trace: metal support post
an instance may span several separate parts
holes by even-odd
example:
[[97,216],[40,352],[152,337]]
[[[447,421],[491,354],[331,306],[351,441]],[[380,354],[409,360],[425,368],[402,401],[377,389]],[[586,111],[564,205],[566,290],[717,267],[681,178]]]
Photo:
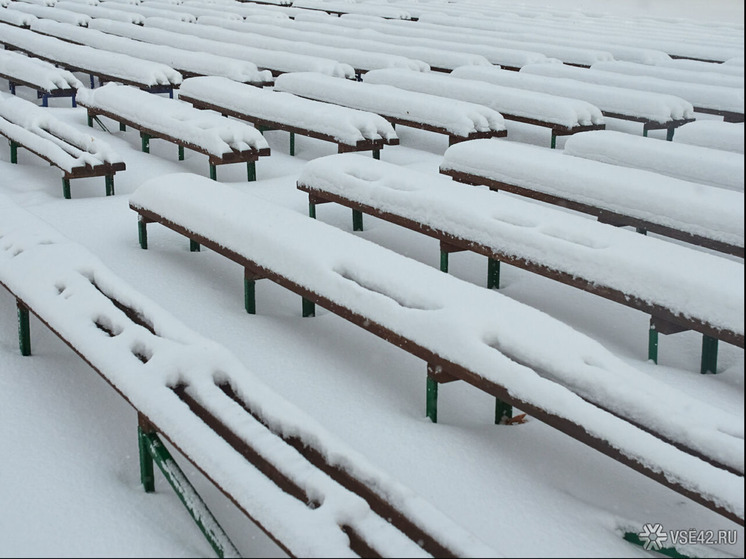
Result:
[[115,194],[114,185],[114,175],[109,174],[105,176],[105,178],[106,196],[110,196]]
[[700,372],[703,374],[714,374],[717,372],[718,340],[707,335],[703,335],[702,343],[701,368]]
[[438,390],[438,382],[428,374],[426,388],[426,415],[433,423],[437,423],[437,412]]
[[488,268],[487,289],[499,289],[500,285],[500,273],[501,263],[499,260],[488,258]]
[[256,167],[256,162],[254,161],[250,161],[248,162],[247,163],[247,178],[248,182],[253,182],[257,180]]
[[140,215],[138,218],[138,231],[139,243],[142,249],[148,249],[147,225],[147,221]]
[[63,192],[63,197],[66,199],[71,199],[70,179],[64,177],[62,178]]
[[362,211],[352,209],[352,217],[353,231],[363,231],[363,215]]
[[18,329],[19,345],[21,355],[26,356],[31,355],[30,326],[29,309],[19,300],[17,300]]

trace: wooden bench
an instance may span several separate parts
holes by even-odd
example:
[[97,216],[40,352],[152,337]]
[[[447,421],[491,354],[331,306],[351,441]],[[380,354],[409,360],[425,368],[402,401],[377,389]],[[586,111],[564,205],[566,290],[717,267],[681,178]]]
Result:
[[485,106],[497,111],[506,119],[551,129],[551,148],[556,147],[556,137],[569,135],[584,131],[604,129],[603,116],[599,108],[584,101],[490,84],[474,80],[458,79],[442,73],[424,72],[414,72],[395,69],[369,71],[364,77],[364,82],[372,84],[384,84],[418,93],[433,93],[448,99],[464,101]]
[[[334,202],[353,208],[353,230],[362,230],[362,213],[368,214],[438,239],[441,249],[441,270],[448,272],[448,253],[469,250],[488,257],[487,288],[499,288],[500,262],[507,263],[650,314],[648,358],[658,362],[658,334],[694,330],[704,334],[701,373],[716,373],[718,339],[744,348],[743,315],[739,303],[743,298],[743,266],[738,263],[622,230],[549,208],[541,208],[530,202],[454,183],[450,180],[384,163],[368,165],[357,158],[326,157],[307,164],[298,180],[297,188],[308,193],[310,217],[316,217],[316,204]],[[723,323],[724,313],[732,317]]]
[[698,120],[682,127],[674,139],[675,142],[721,150],[737,153],[743,155],[745,141],[743,125],[713,120]]
[[38,98],[42,99],[42,106],[48,106],[48,98],[71,97],[72,107],[76,106],[75,97],[77,89],[83,86],[81,82],[71,73],[39,59],[19,54],[13,51],[1,50],[0,55],[0,78],[8,80],[10,92],[15,95],[17,86],[24,86],[35,90]]
[[137,58],[123,54],[104,51],[83,45],[77,45],[25,29],[16,28],[11,26],[3,26],[3,31],[0,35],[0,44],[5,45],[6,49],[15,49],[51,63],[72,72],[81,72],[90,75],[91,89],[95,84],[95,77],[102,84],[108,82],[117,82],[136,87],[154,93],[167,93],[173,97],[173,89],[178,87],[182,80],[182,76],[172,68],[163,64]]
[[451,75],[458,78],[482,81],[498,85],[584,100],[598,107],[604,116],[641,123],[643,127],[643,136],[647,136],[650,130],[666,129],[668,141],[672,139],[676,128],[695,120],[693,106],[688,102],[675,96],[587,83],[569,79],[530,75],[523,72],[512,72],[493,67],[464,66],[453,71]]
[[167,440],[290,556],[339,557],[355,555],[367,557],[490,557],[497,553],[416,494],[262,383],[257,376],[220,345],[199,335],[119,278],[96,257],[8,199],[0,195],[0,285],[16,299],[19,323],[19,345],[22,355],[31,356],[31,314],[35,316],[98,373],[137,411],[141,482],[146,492],[154,492],[154,462],[158,465],[219,557],[239,556],[230,539],[161,441]]
[[[188,238],[191,245],[204,246],[240,265],[244,269],[245,307],[248,313],[256,313],[255,280],[265,277],[303,297],[303,316],[314,316],[317,304],[427,362],[428,415],[434,422],[437,418],[437,384],[461,379],[496,397],[496,423],[508,417],[512,405],[586,444],[739,523],[743,523],[742,476],[702,461],[705,446],[719,440],[717,456],[730,455],[742,463],[733,466],[743,470],[743,441],[703,426],[714,420],[709,414],[697,419],[697,426],[708,433],[705,437],[692,437],[686,445],[698,448],[696,457],[588,402],[563,385],[563,380],[573,384],[589,377],[639,378],[635,370],[578,332],[536,310],[491,291],[460,280],[360,238],[297,213],[198,176],[179,174],[146,181],[130,198],[130,206],[138,215],[138,229],[141,248],[148,248],[148,223],[159,223]],[[692,459],[707,470],[706,480],[696,480],[698,468],[684,466]],[[653,424],[679,429],[661,414]],[[645,413],[657,414],[657,404],[645,407]],[[720,479],[723,485],[710,485],[713,479]],[[710,487],[703,493],[702,481]],[[723,412],[712,408],[715,417]],[[606,403],[614,408],[620,401]]]
[[372,151],[374,157],[378,158],[384,145],[399,145],[399,140],[392,126],[379,115],[302,98],[291,94],[262,89],[241,84],[225,78],[215,77],[189,78],[183,82],[178,95],[179,99],[189,103],[199,109],[213,110],[225,115],[249,122],[260,130],[283,130],[290,133],[290,156],[295,154],[295,134],[332,142],[338,146],[338,152],[359,151]]
[[179,161],[184,159],[184,147],[205,155],[209,158],[209,172],[212,179],[217,181],[217,165],[245,162],[247,166],[247,177],[249,181],[256,180],[256,162],[260,156],[269,156],[270,149],[266,141],[255,128],[236,122],[212,112],[196,109],[184,102],[154,95],[129,86],[108,84],[94,90],[85,90],[79,93],[79,104],[87,109],[89,127],[93,125],[93,120],[103,116],[120,123],[120,130],[125,130],[128,125],[140,132],[142,152],[149,153],[151,138],[162,139],[177,145]]
[[301,97],[370,112],[380,115],[394,125],[401,125],[447,135],[451,144],[471,139],[501,137],[507,136],[503,116],[491,109],[476,104],[443,99],[437,96],[411,92],[390,86],[370,84],[348,80],[342,80],[310,72],[286,73],[276,79],[274,89]]
[[595,216],[599,221],[619,226],[634,226],[641,232],[650,232],[742,258],[744,254],[744,232],[743,193],[684,181],[642,170],[626,168],[571,156],[539,147],[511,142],[494,142],[477,140],[468,144],[460,144],[447,149],[439,171],[467,184],[484,185],[493,190],[502,190]]
[[46,110],[18,97],[13,97],[2,94],[0,98],[0,133],[10,141],[10,163],[17,163],[17,152],[19,147],[26,149],[63,171],[63,196],[67,199],[71,198],[70,179],[105,176],[106,196],[114,195],[114,176],[116,172],[125,170],[125,164],[105,143],[79,132],[74,128],[55,118]]

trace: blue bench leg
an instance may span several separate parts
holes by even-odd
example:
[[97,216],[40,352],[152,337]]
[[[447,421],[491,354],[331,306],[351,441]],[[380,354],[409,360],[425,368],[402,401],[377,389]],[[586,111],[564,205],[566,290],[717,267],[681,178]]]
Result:
[[71,97],[71,102],[72,108],[77,108],[76,93],[74,92]]
[[438,390],[438,382],[428,374],[426,388],[426,415],[433,423],[437,423],[437,412]]
[[140,215],[138,219],[138,236],[140,247],[145,250],[148,248],[147,225],[147,221]]
[[718,345],[718,340],[707,335],[703,335],[701,361],[701,368],[700,372],[703,374],[709,374],[707,373],[715,374],[717,367]]
[[16,95],[16,84],[12,82],[9,81],[9,90],[12,95]]
[[500,261],[488,257],[488,268],[487,289],[499,289],[500,285]]
[[19,300],[17,300],[18,331],[20,355],[27,356],[31,355],[30,327],[29,312],[28,308]]

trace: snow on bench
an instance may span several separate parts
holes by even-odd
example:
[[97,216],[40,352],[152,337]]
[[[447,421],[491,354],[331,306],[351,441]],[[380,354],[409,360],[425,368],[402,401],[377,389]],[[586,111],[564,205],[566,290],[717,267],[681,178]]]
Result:
[[744,192],[744,161],[742,155],[717,149],[671,142],[664,142],[613,131],[594,131],[573,136],[564,144],[564,153],[570,155],[599,161],[610,164],[647,170],[684,180]]
[[[708,464],[589,402],[552,378],[573,378],[576,385],[601,375],[623,380],[630,367],[592,340],[547,315],[495,292],[466,282],[353,235],[300,214],[195,175],[173,175],[147,181],[130,197],[130,207],[139,214],[140,246],[147,248],[147,223],[158,222],[244,267],[246,311],[255,312],[254,282],[265,277],[303,297],[303,316],[315,315],[315,305],[319,305],[427,362],[431,419],[436,420],[436,384],[461,379],[498,398],[504,404],[512,405],[742,525],[743,521],[743,477]],[[702,414],[709,433],[722,444],[715,445],[718,457],[742,454],[743,439],[731,434],[734,422],[724,417],[721,431],[719,410],[712,410],[715,415]]]
[[600,221],[614,225],[634,226],[639,229],[744,258],[744,197],[742,193],[676,179],[648,171],[626,168],[572,156],[533,145],[482,140],[451,146],[446,152],[439,170],[461,182],[485,185],[496,190],[504,190],[592,215]]
[[412,92],[396,87],[339,79],[315,73],[289,73],[278,77],[275,82],[274,91],[286,92],[302,97],[375,113],[385,118],[392,123],[448,135],[450,144],[471,139],[506,136],[507,132],[502,115],[486,106],[448,99],[434,95]]
[[7,9],[21,12],[32,15],[40,19],[49,19],[67,23],[79,26],[87,26],[91,19],[90,16],[80,13],[75,13],[63,10],[58,10],[53,7],[33,4],[29,4],[24,2],[15,1],[10,3]]
[[76,90],[83,85],[71,72],[57,67],[50,63],[9,50],[0,50],[0,78],[7,79],[9,83],[9,89],[12,94],[16,94],[16,87],[20,85],[34,89],[37,93],[37,97],[42,99],[42,106],[48,106],[48,98],[71,97],[73,108],[75,104]]
[[108,7],[121,11],[134,13],[147,19],[153,17],[163,18],[185,23],[195,23],[197,18],[193,14],[185,12],[181,12],[169,9],[167,10],[150,7],[148,3],[140,3],[136,5],[118,3],[114,6]]
[[435,42],[427,46],[404,44],[392,41],[386,36],[368,38],[362,33],[344,36],[339,36],[337,27],[313,29],[313,23],[310,29],[303,29],[292,20],[276,20],[253,23],[249,21],[229,21],[206,17],[199,17],[198,23],[251,34],[285,40],[306,42],[311,44],[346,49],[354,49],[365,53],[366,57],[383,55],[384,63],[389,55],[419,61],[426,63],[419,69],[410,64],[406,65],[389,63],[379,64],[369,64],[364,67],[353,64],[359,72],[378,68],[397,67],[425,70],[449,71],[461,65],[490,65],[490,61],[480,54],[462,52],[448,48]]
[[100,4],[94,5],[83,4],[76,2],[70,2],[71,1],[58,2],[57,8],[87,15],[91,18],[102,18],[124,22],[137,25],[143,25],[145,18],[143,15],[116,9],[116,5],[112,6],[110,2],[106,2],[106,7]]
[[744,125],[710,120],[698,120],[680,128],[674,140],[676,142],[734,152],[744,155]]
[[21,147],[37,155],[62,171],[63,196],[67,199],[71,198],[70,179],[105,176],[106,196],[114,194],[114,176],[116,172],[125,170],[125,163],[105,143],[95,139],[58,120],[47,111],[21,98],[0,94],[0,134],[6,137],[10,144],[10,163],[17,163],[17,149]]
[[[717,369],[717,340],[722,339],[743,347],[744,323],[743,307],[744,271],[743,264],[623,230],[506,195],[468,187],[447,179],[385,163],[360,161],[360,157],[330,156],[315,160],[305,166],[297,182],[297,188],[309,194],[309,214],[316,218],[316,204],[334,202],[353,208],[353,230],[362,230],[362,213],[369,214],[438,239],[441,249],[441,271],[447,272],[449,252],[468,250],[489,257],[487,288],[499,288],[500,262],[505,262],[650,314],[651,324],[648,357],[657,363],[658,335],[661,325],[680,330],[696,330],[713,340],[714,351],[702,355],[701,373],[714,373]],[[635,394],[642,390],[639,384],[628,378]]]
[[219,556],[238,556],[237,551],[179,467],[159,440],[164,437],[292,557],[346,557],[352,554],[386,557],[450,556],[459,557],[492,557],[496,553],[410,489],[404,486],[266,386],[222,346],[197,334],[111,272],[99,259],[5,197],[0,198],[0,283],[17,300],[21,354],[31,355],[29,313],[33,313],[104,378],[137,411],[142,484],[147,492],[154,491],[153,459],[182,498]]
[[349,14],[359,14],[391,19],[409,20],[411,17],[408,11],[397,6],[390,6],[384,3],[355,3],[323,0],[293,0],[292,6],[296,8],[302,8],[306,10],[317,10],[336,15]]
[[79,71],[90,75],[93,86],[94,75],[102,82],[120,82],[153,92],[167,92],[172,95],[173,89],[182,82],[182,76],[172,68],[166,65],[133,57],[128,55],[103,51],[83,45],[77,45],[25,29],[18,29],[5,25],[0,38],[0,44],[16,49],[74,72]]
[[[657,66],[620,61],[613,61],[609,62],[600,62],[593,65],[591,69],[612,72],[628,75],[648,76],[668,80],[728,87],[744,88],[744,77],[719,73],[711,71],[695,71],[662,66]],[[715,66],[711,62],[709,66]]]
[[[343,37],[361,37],[379,42],[398,42],[408,45],[441,49],[446,48],[451,51],[477,54],[484,57],[492,64],[516,70],[528,63],[549,62],[549,58],[543,54],[526,49],[506,48],[497,42],[474,40],[471,36],[453,33],[445,28],[418,23],[414,25],[410,22],[399,20],[383,20],[379,18],[364,16],[329,18],[313,13],[303,13],[295,16],[292,27],[331,33]],[[437,64],[431,64],[432,70],[437,69]]]
[[0,22],[22,28],[28,28],[32,22],[38,18],[32,14],[27,13],[14,10],[4,9],[0,9]]
[[229,119],[213,112],[196,109],[182,101],[156,96],[132,87],[114,84],[109,84],[94,90],[82,90],[79,94],[79,104],[87,109],[89,126],[93,125],[93,119],[101,115],[120,123],[120,128],[130,126],[140,132],[142,151],[149,153],[150,138],[159,138],[175,144],[179,147],[179,160],[184,159],[184,147],[207,156],[209,161],[210,176],[213,180],[217,179],[216,165],[247,162],[248,181],[256,180],[255,163],[260,156],[269,156],[270,149],[265,139],[255,128]]
[[108,33],[141,41],[154,45],[164,45],[190,52],[204,52],[253,62],[258,68],[270,70],[273,75],[288,72],[312,71],[339,77],[352,78],[356,75],[352,66],[340,63],[335,60],[302,54],[293,54],[275,51],[264,48],[254,48],[197,37],[182,32],[178,33],[156,28],[147,28],[114,21],[93,19],[89,27]]
[[243,16],[231,11],[223,11],[221,6],[216,5],[192,3],[188,5],[181,2],[177,3],[172,3],[153,0],[147,0],[147,6],[159,9],[173,11],[181,13],[188,13],[196,17],[198,22],[200,17],[214,17],[223,19],[236,20],[240,21],[244,19]]
[[726,122],[744,122],[744,88],[740,88],[676,81],[644,76],[635,76],[593,69],[577,68],[561,64],[531,64],[523,67],[520,71],[545,76],[568,78],[592,83],[667,94],[680,97],[691,103],[697,112],[722,116]]
[[675,128],[694,120],[694,110],[692,104],[676,96],[587,83],[565,78],[553,78],[503,70],[493,67],[464,66],[451,72],[452,76],[463,79],[482,81],[497,85],[539,92],[582,100],[590,103],[599,108],[604,116],[635,121],[643,123],[643,135],[647,135],[648,131],[654,129],[666,129],[668,138],[672,138]]
[[224,78],[212,77],[199,77],[184,80],[179,92],[179,98],[197,108],[214,110],[228,116],[250,122],[260,130],[284,130],[290,132],[290,155],[294,155],[294,135],[298,134],[335,143],[339,152],[371,150],[377,159],[384,145],[396,145],[400,142],[391,124],[379,115],[302,98],[291,94],[243,85]]
[[374,68],[401,67],[419,71],[429,69],[428,65],[422,61],[395,55],[378,53],[370,53],[358,49],[327,46],[314,44],[304,41],[299,41],[288,39],[279,39],[253,33],[238,31],[207,24],[193,25],[160,18],[147,18],[144,27],[181,33],[198,38],[215,40],[224,43],[239,45],[244,47],[259,48],[282,52],[295,56],[301,54],[327,58],[352,67],[357,74]]
[[[393,69],[371,71],[364,76],[364,82],[371,84],[384,84],[415,92],[426,93],[434,93],[439,96],[483,105],[499,112],[505,119],[551,128],[551,147],[556,146],[556,136],[569,135],[582,131],[603,129],[605,126],[601,110],[585,101],[491,84],[476,80],[460,79],[439,73],[427,72],[415,72]],[[553,67],[558,64],[546,64]]]
[[38,20],[31,25],[32,30],[61,39],[81,44],[101,50],[131,55],[143,59],[165,64],[173,68],[183,76],[210,75],[223,76],[239,82],[252,84],[260,87],[274,83],[271,72],[267,70],[260,71],[253,62],[206,53],[187,52],[169,46],[160,46],[156,49],[144,42],[109,34],[93,29],[77,27],[46,20]]
[[744,78],[743,58],[740,67],[726,62],[720,64],[684,59],[670,59],[672,60],[663,61],[656,63],[656,66],[673,69],[689,71],[713,73],[732,77],[736,76]]

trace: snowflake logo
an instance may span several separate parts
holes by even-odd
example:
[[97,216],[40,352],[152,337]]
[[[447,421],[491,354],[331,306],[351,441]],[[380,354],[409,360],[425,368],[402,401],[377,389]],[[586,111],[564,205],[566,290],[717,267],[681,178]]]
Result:
[[648,523],[643,525],[643,531],[638,534],[638,536],[643,543],[643,549],[657,551],[663,548],[663,543],[667,541],[668,535],[663,530],[662,526],[659,524],[653,524]]

